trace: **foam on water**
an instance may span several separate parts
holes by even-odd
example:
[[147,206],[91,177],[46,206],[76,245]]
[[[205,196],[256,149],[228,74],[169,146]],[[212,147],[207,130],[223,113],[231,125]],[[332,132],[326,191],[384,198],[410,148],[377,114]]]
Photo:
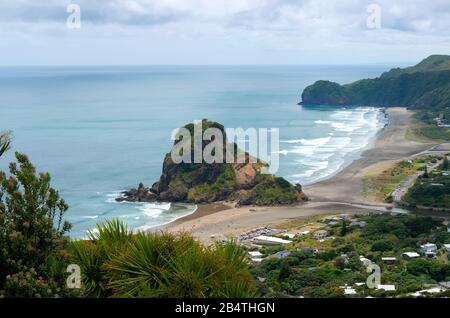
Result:
[[299,169],[300,173],[294,173],[287,178],[291,181],[306,184],[310,184],[327,177],[335,173],[343,167],[350,159],[354,159],[360,152],[366,148],[377,133],[384,125],[384,123],[379,109],[372,107],[360,107],[352,109],[337,109],[331,114],[327,120],[321,119],[314,121],[314,124],[319,127],[327,126],[331,128],[331,132],[322,131],[326,136],[308,139],[286,140],[282,143],[290,145],[287,149],[281,150],[292,156],[296,156],[295,161],[299,163]]

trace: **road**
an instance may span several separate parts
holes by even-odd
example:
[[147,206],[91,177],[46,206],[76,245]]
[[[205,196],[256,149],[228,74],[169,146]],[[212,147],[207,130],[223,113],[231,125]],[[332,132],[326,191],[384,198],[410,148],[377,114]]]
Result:
[[[407,192],[415,183],[418,177],[422,175],[423,175],[424,171],[418,171],[417,173],[404,179],[400,184],[391,194],[395,203],[400,203],[402,198]],[[441,161],[437,161],[436,163],[427,165],[427,168],[428,172],[431,172],[437,168],[438,168],[441,163]],[[434,146],[433,148],[415,155],[411,157],[416,157],[420,155],[424,155],[434,153],[436,153],[436,151],[432,149],[436,148]]]

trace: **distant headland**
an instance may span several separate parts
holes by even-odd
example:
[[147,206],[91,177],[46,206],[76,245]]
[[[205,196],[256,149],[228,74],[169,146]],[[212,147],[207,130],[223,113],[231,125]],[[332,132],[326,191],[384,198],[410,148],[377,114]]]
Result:
[[395,106],[408,107],[412,109],[417,109],[438,110],[450,105],[450,55],[431,55],[416,65],[408,68],[396,68],[384,73],[380,77],[373,79],[363,79],[350,84],[342,85],[337,83],[324,80],[319,81],[305,88],[302,94],[302,105],[356,106],[371,106],[388,107]]

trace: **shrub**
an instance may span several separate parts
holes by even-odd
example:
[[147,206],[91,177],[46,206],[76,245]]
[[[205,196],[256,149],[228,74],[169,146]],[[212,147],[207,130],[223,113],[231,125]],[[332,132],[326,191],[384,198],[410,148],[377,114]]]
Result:
[[9,168],[11,175],[8,179],[4,172],[0,172],[0,296],[9,297],[44,297],[59,296],[70,293],[65,289],[65,270],[68,263],[67,239],[64,235],[68,232],[71,226],[68,222],[63,222],[63,216],[68,207],[64,200],[60,198],[58,192],[50,186],[50,175],[46,173],[36,174],[35,168],[24,154],[15,153],[19,166],[12,162]]
[[131,234],[120,221],[114,220],[99,225],[99,235],[91,236],[89,241],[77,241],[72,244],[75,260],[82,269],[83,291],[86,296],[93,297],[180,297],[187,298],[210,297],[250,297],[254,295],[255,289],[254,281],[248,269],[246,252],[242,248],[231,243],[224,245],[217,245],[214,249],[206,248],[190,236],[182,233],[175,235],[167,233],[145,233]]

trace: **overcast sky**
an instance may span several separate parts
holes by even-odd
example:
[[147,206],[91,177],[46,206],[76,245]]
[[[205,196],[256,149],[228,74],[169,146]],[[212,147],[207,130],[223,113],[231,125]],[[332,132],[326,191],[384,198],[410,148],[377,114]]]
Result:
[[[0,0],[0,65],[28,65],[57,64],[71,65],[112,64],[349,64],[415,62],[431,54],[450,54],[450,0],[264,0],[21,0]],[[71,3],[79,5],[81,9],[81,29],[67,28],[67,6]],[[381,10],[380,28],[374,28],[376,20],[369,19],[377,16],[367,12],[369,4],[377,4]]]

